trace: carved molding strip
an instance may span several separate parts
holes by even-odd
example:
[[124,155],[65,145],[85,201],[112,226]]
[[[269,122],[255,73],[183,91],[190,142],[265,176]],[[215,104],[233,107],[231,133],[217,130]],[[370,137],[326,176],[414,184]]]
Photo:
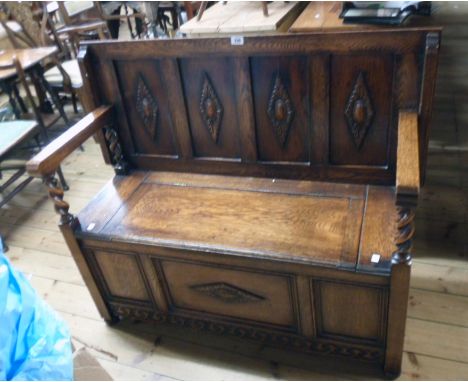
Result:
[[266,299],[265,298],[227,283],[219,282],[220,283],[215,283],[196,285],[190,286],[190,288],[200,293],[216,299],[229,304],[241,303],[258,302]]
[[345,108],[345,116],[355,145],[357,149],[360,149],[363,143],[364,139],[371,124],[374,114],[373,106],[372,105],[368,88],[365,81],[364,73],[360,72],[357,77]]
[[398,206],[397,209],[398,214],[397,223],[397,232],[395,242],[397,249],[392,256],[392,263],[396,264],[400,264],[404,263],[410,265],[412,261],[411,248],[412,250],[412,241],[415,231],[414,220],[415,216],[415,212],[413,208],[404,206]]
[[238,338],[258,341],[283,348],[290,348],[297,351],[315,353],[326,355],[337,355],[369,362],[380,362],[383,357],[383,351],[379,349],[369,349],[343,345],[322,341],[313,341],[297,335],[289,334],[291,335],[254,328],[245,327],[229,324],[208,321],[176,315],[168,315],[161,312],[152,312],[146,309],[134,308],[113,303],[109,305],[114,314],[121,317],[129,317],[137,319],[150,319],[159,323],[168,324],[200,331],[208,332],[214,334],[232,336]]
[[143,122],[143,126],[150,136],[153,141],[156,136],[157,125],[158,107],[156,102],[153,96],[149,90],[144,79],[142,75],[140,74],[137,81],[136,100],[136,109],[139,115]]
[[294,115],[294,109],[290,98],[286,88],[283,83],[279,74],[277,72],[276,76],[268,104],[267,113],[269,117],[280,145],[284,147]]
[[223,107],[206,72],[204,75],[201,91],[200,106],[199,104],[202,119],[211,137],[215,143],[217,143],[220,129],[223,112]]
[[111,304],[111,309],[114,315],[120,317],[130,317],[136,319],[144,320],[152,318],[153,312],[150,310],[139,308],[139,309],[131,307],[123,306],[124,305]]
[[124,160],[123,153],[119,140],[118,133],[111,127],[109,126],[104,128],[104,135],[107,146],[110,153],[115,172],[119,175],[127,175],[129,168],[128,163]]

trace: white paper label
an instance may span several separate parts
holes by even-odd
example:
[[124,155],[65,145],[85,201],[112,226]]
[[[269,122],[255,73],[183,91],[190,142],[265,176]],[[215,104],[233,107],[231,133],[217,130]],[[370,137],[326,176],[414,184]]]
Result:
[[371,258],[371,262],[374,263],[379,263],[381,255],[376,253],[372,254]]
[[231,45],[244,45],[244,37],[242,36],[231,36]]

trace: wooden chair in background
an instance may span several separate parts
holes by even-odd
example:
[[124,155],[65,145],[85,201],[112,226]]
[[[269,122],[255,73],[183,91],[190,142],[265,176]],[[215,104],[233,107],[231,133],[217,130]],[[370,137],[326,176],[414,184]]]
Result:
[[[44,2],[40,22],[34,18],[38,16],[34,9],[26,5],[22,8],[21,12],[13,12],[9,17],[16,18],[19,13],[23,16],[21,20],[16,20],[22,27],[21,33],[10,28],[8,24],[5,20],[0,21],[3,27],[6,31],[12,45],[16,49],[46,47],[55,46],[57,49],[57,54],[49,58],[45,68],[44,77],[48,83],[57,93],[60,92],[70,95],[75,112],[77,112],[77,93],[82,86],[81,75],[76,60],[72,59],[70,51],[56,30],[53,23],[50,19],[45,2]],[[40,89],[36,87],[36,92],[41,93]],[[46,96],[43,94],[37,94],[41,97]],[[30,36],[34,32],[34,37]],[[29,17],[24,16],[28,13]]]
[[[0,69],[15,69],[21,84],[24,88],[28,101],[31,105],[34,112],[32,116],[25,114],[24,119],[0,122],[0,179],[4,179],[7,172],[6,180],[0,184],[0,193],[2,196],[0,200],[0,208],[7,204],[34,179],[30,176],[23,177],[26,172],[26,164],[29,158],[42,148],[45,144],[49,142],[49,136],[42,119],[36,120],[40,114],[37,105],[31,92],[23,69],[19,60],[15,56],[10,64],[4,65],[0,65]],[[65,190],[69,189],[60,167],[57,172],[61,183]],[[0,234],[0,250],[6,252],[8,248]],[[31,139],[35,141],[33,145],[30,144]]]
[[[98,39],[104,39],[108,37],[107,27],[105,21],[85,23],[81,25],[67,25],[57,28],[50,15],[47,8],[47,4],[41,2],[41,13],[36,10],[35,17],[40,16],[39,26],[36,38],[34,39],[26,37],[9,28],[8,24],[2,21],[2,26],[6,29],[12,44],[15,48],[53,46],[57,47],[57,52],[56,56],[51,58],[49,64],[45,66],[44,77],[48,84],[58,93],[69,95],[75,112],[78,113],[77,97],[81,102],[85,95],[81,93],[83,83],[80,70],[76,58],[80,40],[89,36],[81,33],[95,31]],[[34,12],[31,9],[31,18],[34,17]],[[65,7],[62,3],[59,7]]]
[[[134,39],[142,38],[147,35],[146,16],[144,12],[129,11],[129,6],[123,1],[121,7],[123,6],[124,14],[119,13],[117,14],[107,14],[99,1],[95,1],[94,4],[99,13],[101,19],[107,22],[118,21],[126,21],[129,30],[131,38]],[[137,20],[141,25],[142,30],[138,31],[136,26]],[[135,24],[135,31],[132,24],[132,23],[132,19]]]
[[130,12],[128,5],[123,2],[121,6],[124,10],[124,14],[107,14],[99,2],[87,1],[76,2],[76,1],[62,1],[57,4],[65,26],[58,32],[67,31],[75,36],[75,40],[84,39],[88,40],[110,38],[108,22],[117,21],[125,21],[129,29],[132,39],[143,37],[133,28],[132,21],[136,23],[137,20],[142,23],[143,35],[147,34],[146,33],[145,14],[141,12]]
[[[72,46],[71,48],[75,53],[78,51],[80,40],[86,40],[106,39],[110,37],[106,22],[101,16],[99,9],[95,6],[94,2],[88,1],[77,2],[75,1],[62,1],[57,3],[60,15],[63,22],[63,26],[56,26],[56,32],[62,36],[68,36],[68,43]],[[47,8],[43,5],[42,9],[48,12]]]
[[[197,21],[200,21],[203,15],[203,14],[207,7],[209,2],[207,1],[202,1],[199,7],[197,14]],[[268,13],[268,5],[266,1],[261,1],[261,3],[263,11],[263,14],[266,18],[269,14]],[[227,1],[223,1],[222,4],[225,5]]]
[[[10,131],[8,135],[8,140],[13,141],[18,138],[19,133],[22,137],[18,144],[24,142],[24,139],[31,136],[33,130],[38,132],[42,135],[42,139],[36,134],[36,142],[39,149],[50,141],[48,130],[61,116],[58,114],[48,115],[41,112],[39,105],[32,93],[27,78],[28,76],[17,57],[13,56],[11,63],[0,65],[0,69],[8,69],[15,68],[19,83],[23,88],[27,103],[31,107],[31,112],[27,112],[21,115],[21,119],[12,122],[16,123],[4,122],[9,124],[10,128],[16,131],[17,133]],[[68,191],[68,186],[61,170],[58,171],[60,182]],[[2,154],[6,155],[14,148],[15,144],[8,144],[8,150]],[[26,134],[26,125],[31,131]],[[7,186],[3,186],[0,189],[1,192]],[[20,91],[15,92],[19,97]],[[7,137],[6,132],[4,137]]]

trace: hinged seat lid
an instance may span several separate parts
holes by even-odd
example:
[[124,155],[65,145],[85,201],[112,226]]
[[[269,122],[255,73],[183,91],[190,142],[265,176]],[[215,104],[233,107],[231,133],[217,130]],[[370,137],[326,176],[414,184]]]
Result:
[[[381,254],[381,265],[391,256],[392,248],[390,230],[394,220],[379,222],[380,228],[365,223],[368,186],[319,182],[206,175],[179,173],[138,172],[126,178],[117,177],[78,215],[85,235],[98,236],[109,239],[223,254],[268,258],[285,261],[301,261],[334,267],[356,269],[360,253],[364,250],[361,261],[374,268],[368,261],[374,253]],[[393,194],[389,188],[374,187],[380,198],[388,198],[388,203],[379,202],[383,207],[372,212],[368,219],[375,219],[375,213],[391,215],[394,209]],[[366,244],[368,235],[376,233],[388,238],[379,244],[382,248],[366,248]]]

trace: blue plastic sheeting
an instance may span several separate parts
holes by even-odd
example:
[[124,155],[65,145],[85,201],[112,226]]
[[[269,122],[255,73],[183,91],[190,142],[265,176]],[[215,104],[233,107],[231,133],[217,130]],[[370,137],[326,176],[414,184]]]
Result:
[[37,294],[23,274],[13,268],[8,260],[0,249],[0,380],[73,380],[73,365],[69,330],[64,322]]

